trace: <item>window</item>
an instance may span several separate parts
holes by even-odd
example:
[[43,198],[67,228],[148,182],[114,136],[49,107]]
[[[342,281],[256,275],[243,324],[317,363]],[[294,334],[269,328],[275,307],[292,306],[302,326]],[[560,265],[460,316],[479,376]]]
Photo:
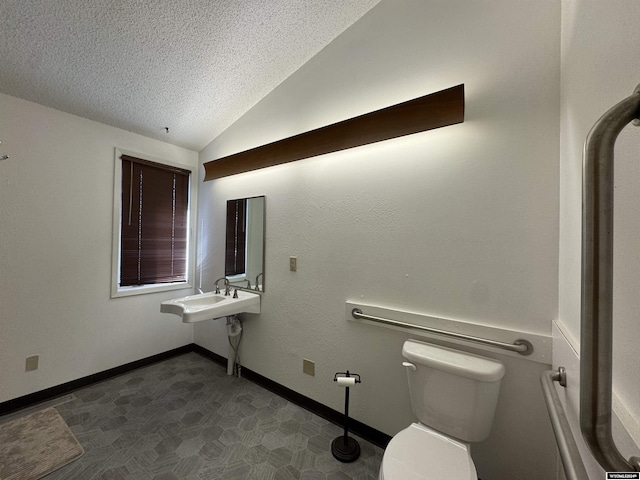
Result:
[[118,234],[114,236],[114,250],[118,253],[114,257],[114,269],[117,273],[112,284],[112,296],[117,296],[188,287],[189,258],[190,246],[189,237],[191,169],[117,152],[116,157],[116,190],[114,201],[114,229]]
[[247,199],[227,200],[226,240],[225,276],[245,275],[246,244],[246,235]]

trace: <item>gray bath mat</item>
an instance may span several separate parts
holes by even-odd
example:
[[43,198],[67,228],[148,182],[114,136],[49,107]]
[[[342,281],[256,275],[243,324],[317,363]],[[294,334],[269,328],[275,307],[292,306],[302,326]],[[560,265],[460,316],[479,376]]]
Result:
[[54,408],[49,408],[32,414],[0,425],[0,480],[34,480],[40,478],[80,457],[83,453],[83,449],[80,445],[64,420]]

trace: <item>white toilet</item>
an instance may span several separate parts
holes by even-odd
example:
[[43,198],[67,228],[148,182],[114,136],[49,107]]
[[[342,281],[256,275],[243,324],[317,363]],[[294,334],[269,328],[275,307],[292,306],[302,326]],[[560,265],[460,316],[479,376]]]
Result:
[[394,436],[385,450],[379,473],[379,480],[477,480],[477,473],[470,455],[469,443],[478,442],[486,438],[490,431],[497,403],[500,385],[505,370],[503,364],[499,361],[448,348],[408,339],[403,346],[403,356],[407,361],[402,363],[406,368],[413,411],[419,422],[411,425]]

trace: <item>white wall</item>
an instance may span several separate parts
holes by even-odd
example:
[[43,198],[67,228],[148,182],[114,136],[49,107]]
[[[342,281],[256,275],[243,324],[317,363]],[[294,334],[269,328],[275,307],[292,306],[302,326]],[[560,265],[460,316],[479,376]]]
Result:
[[[640,17],[640,4],[632,0],[615,0],[604,2],[580,0],[564,0],[562,4],[562,44],[560,194],[560,235],[558,331],[554,340],[563,346],[554,351],[554,365],[569,365],[579,352],[580,326],[580,290],[582,149],[588,132],[595,122],[611,107],[631,94],[640,81],[638,46],[640,39],[637,22]],[[637,314],[640,308],[640,297],[636,294],[640,288],[638,245],[640,230],[637,214],[640,201],[638,149],[640,145],[640,131],[629,125],[618,137],[615,153],[614,340],[614,406],[636,443],[640,445],[640,375],[637,368],[637,346],[640,330]],[[575,362],[574,370],[567,369],[571,387],[568,393],[573,411],[577,411],[579,367]],[[620,449],[625,453],[625,439],[620,434]],[[639,456],[640,450],[636,446],[631,453]],[[594,478],[603,478],[599,472],[594,472]]]
[[[199,254],[203,288],[208,289],[223,272],[225,201],[230,198],[266,194],[266,289],[260,315],[246,315],[241,357],[246,367],[337,410],[343,409],[343,391],[333,386],[333,373],[349,369],[362,375],[363,383],[354,389],[350,411],[356,419],[393,435],[413,421],[400,351],[407,334],[345,321],[345,301],[350,300],[548,335],[557,312],[558,276],[558,199],[560,4],[554,1],[492,2],[384,0],[282,84],[201,152],[200,161],[207,161],[459,84],[466,87],[466,120],[463,124],[206,183],[200,187],[199,221],[203,228]],[[484,353],[505,360],[507,369],[494,430],[489,440],[473,447],[480,477],[491,480],[551,478],[555,471],[555,447],[537,376],[549,366],[496,353]],[[227,343],[221,320],[196,324],[195,342],[226,356]],[[302,374],[302,358],[316,361],[316,377]],[[298,256],[298,272],[288,272],[288,256]]]
[[[549,335],[551,319],[557,318],[555,364],[567,363],[570,379],[576,379],[579,321],[581,152],[586,134],[598,117],[637,86],[638,3],[632,0],[562,1],[562,53],[559,59],[559,5],[550,0],[541,9],[539,1],[443,2],[385,0],[313,59],[201,152],[200,162],[219,157],[461,83],[466,84],[467,110],[465,124],[203,184],[200,197],[200,264],[202,286],[207,289],[223,271],[225,200],[242,196],[267,195],[266,293],[261,316],[247,316],[241,358],[249,368],[335,408],[342,409],[342,393],[328,382],[335,371],[349,368],[362,374],[364,382],[352,395],[352,413],[360,420],[393,435],[412,420],[403,372],[398,366],[403,334],[344,321],[344,300],[361,301]],[[158,312],[158,303],[176,292],[109,299],[113,165],[114,147],[194,165],[196,153],[0,94],[0,152],[12,155],[0,168],[0,402],[189,343],[192,328]],[[638,130],[628,126],[618,139],[616,155],[615,403],[633,439],[639,443],[640,378],[633,351],[638,335],[637,220]],[[491,353],[506,362],[508,368],[493,436],[474,450],[480,473],[487,478],[539,478],[552,467],[552,444],[536,378],[543,365]],[[196,342],[226,356],[226,339],[220,321],[196,325]],[[301,374],[301,357],[317,361],[316,378]],[[24,373],[25,356],[40,354],[40,370]],[[288,272],[288,256],[298,255],[299,272]],[[577,405],[576,381],[571,382],[569,409]],[[556,163],[560,148],[559,213]],[[620,434],[624,449],[629,449],[626,435]]]
[[[159,302],[176,296],[177,291],[114,299],[110,299],[114,154],[115,147],[190,165],[197,165],[197,153],[74,116],[6,95],[0,95],[0,128],[1,152],[10,155],[10,159],[0,162],[0,401],[5,401],[187,344],[192,341],[192,327],[181,323],[177,317],[159,313]],[[37,371],[25,372],[25,357],[40,354],[40,367]]]

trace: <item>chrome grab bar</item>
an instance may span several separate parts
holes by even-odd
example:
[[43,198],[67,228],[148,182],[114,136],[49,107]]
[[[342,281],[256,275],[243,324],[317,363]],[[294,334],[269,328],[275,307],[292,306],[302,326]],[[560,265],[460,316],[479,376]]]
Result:
[[358,308],[352,308],[352,316],[357,319],[361,319],[373,321],[399,327],[415,329],[434,334],[446,336],[458,339],[500,348],[519,353],[522,355],[530,355],[533,351],[533,345],[529,341],[522,339],[518,339],[511,344],[499,341],[482,338],[459,333],[442,330],[390,319],[383,318],[365,314]]
[[553,382],[557,382],[564,387],[566,386],[566,373],[564,367],[559,367],[558,371],[550,370],[546,371],[541,374],[540,379],[542,386],[543,394],[554,432],[558,448],[567,480],[584,480],[589,478],[586,472],[584,465],[561,402]]
[[618,135],[625,126],[632,121],[636,124],[640,113],[640,84],[633,94],[610,109],[596,123],[588,134],[584,149],[583,175],[581,329],[580,376],[581,380],[580,397],[580,421],[582,433],[594,456],[605,470],[619,472],[640,470],[640,458],[634,456],[628,461],[620,454],[612,438],[611,423],[612,397],[612,335],[613,269],[614,145]]

